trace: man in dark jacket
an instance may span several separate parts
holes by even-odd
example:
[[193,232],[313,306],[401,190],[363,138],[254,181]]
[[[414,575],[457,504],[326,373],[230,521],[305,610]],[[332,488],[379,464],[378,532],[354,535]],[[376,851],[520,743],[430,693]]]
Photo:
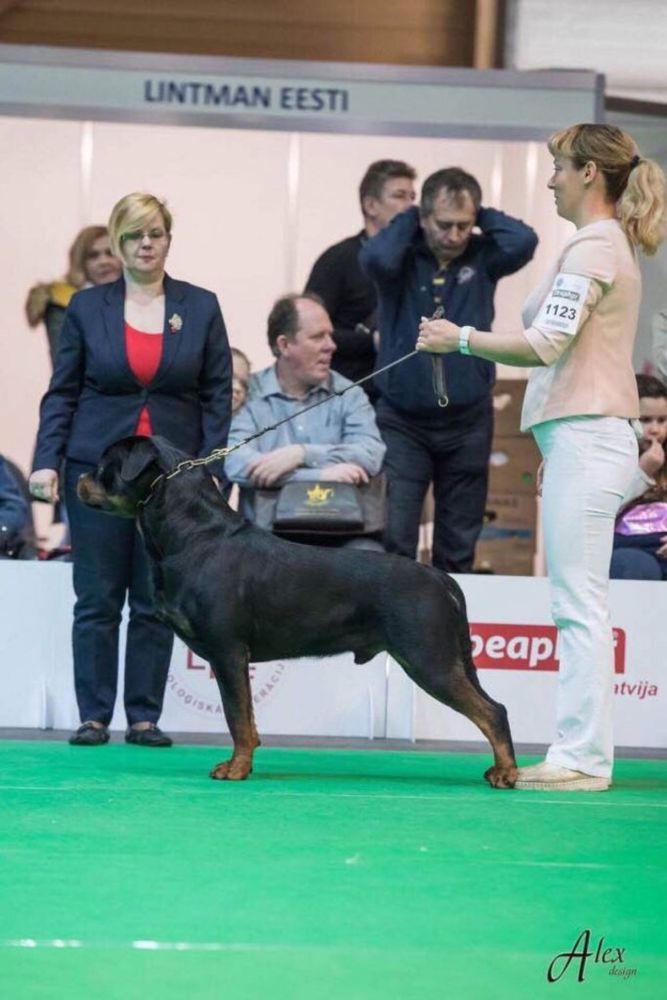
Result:
[[[435,501],[433,563],[448,572],[471,572],[475,546],[483,522],[493,424],[491,392],[496,371],[493,363],[449,353],[443,360],[450,405],[441,408],[432,390],[432,361],[428,355],[416,356],[376,378],[378,425],[387,445],[386,468],[389,486],[386,546],[388,550],[415,558],[422,505],[429,483],[433,481]],[[423,185],[420,208],[409,208],[361,248],[360,263],[378,289],[380,343],[378,369],[414,350],[420,317],[429,316],[441,305],[450,321],[489,330],[494,317],[494,295],[498,280],[519,270],[533,257],[538,237],[529,226],[494,209],[483,207],[480,185],[473,176],[458,168],[448,168],[432,174]]]
[[[331,368],[352,381],[357,381],[373,372],[376,355],[375,331],[377,298],[373,283],[361,269],[358,258],[362,244],[379,232],[399,213],[412,206],[415,199],[415,170],[403,161],[379,160],[369,166],[360,184],[359,197],[365,227],[358,233],[329,247],[316,261],[306,284],[306,290],[315,293],[321,298],[333,324],[336,349]],[[371,385],[367,382],[364,387],[372,400],[374,395]]]

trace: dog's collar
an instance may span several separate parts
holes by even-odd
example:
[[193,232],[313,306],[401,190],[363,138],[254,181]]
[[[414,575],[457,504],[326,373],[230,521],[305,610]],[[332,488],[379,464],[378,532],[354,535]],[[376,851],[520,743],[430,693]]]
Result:
[[[188,471],[198,466],[208,464],[212,459],[210,455],[209,457],[201,459],[185,459],[168,472],[162,472],[151,482],[147,496],[138,502],[138,506],[143,508],[148,504],[155,494],[156,489],[161,480],[168,480],[185,471]],[[225,455],[229,449],[216,449],[213,453],[217,459],[224,451]]]
[[141,508],[145,508],[155,494],[156,489],[159,482],[167,477],[167,473],[161,473],[151,482],[147,496],[138,502],[138,506]]

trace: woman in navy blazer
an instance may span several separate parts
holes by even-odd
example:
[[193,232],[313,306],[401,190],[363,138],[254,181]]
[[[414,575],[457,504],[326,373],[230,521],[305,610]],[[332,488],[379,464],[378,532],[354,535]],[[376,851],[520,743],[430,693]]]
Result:
[[126,594],[130,611],[125,659],[124,698],[127,723],[126,741],[146,746],[170,746],[172,740],[158,728],[174,635],[155,617],[145,548],[134,522],[112,517],[82,505],[75,493],[79,475],[95,467],[104,449],[116,440],[135,433],[160,434],[191,455],[204,455],[226,443],[230,420],[232,366],[224,322],[216,296],[210,291],[171,278],[163,271],[171,240],[172,217],[166,206],[151,194],[131,194],[120,200],[112,211],[109,228],[112,247],[123,263],[123,276],[117,282],[77,292],[68,308],[53,376],[43,399],[31,487],[33,496],[53,502],[58,499],[58,470],[65,457],[65,496],[71,524],[75,602],[73,632],[75,690],[82,724],[69,740],[76,745],[106,744],[117,690],[119,625]]

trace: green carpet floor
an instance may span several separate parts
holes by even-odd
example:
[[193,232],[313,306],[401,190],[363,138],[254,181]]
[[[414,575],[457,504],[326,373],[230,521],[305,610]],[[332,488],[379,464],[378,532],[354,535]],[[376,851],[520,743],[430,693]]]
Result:
[[[227,748],[195,746],[156,750],[113,744],[99,748],[73,748],[57,742],[0,742],[0,996],[5,1000],[130,1000],[147,997],[163,1000],[413,1000],[581,997],[657,998],[667,982],[666,879],[667,765],[661,761],[619,761],[612,791],[600,794],[497,792],[481,781],[487,756],[413,752],[281,749],[259,750],[253,777],[241,784],[212,782],[207,776],[210,767],[227,756]],[[583,983],[576,982],[581,960],[575,958],[557,984],[548,984],[545,972],[554,956],[569,950],[587,928],[594,954],[585,963]],[[600,937],[608,959],[622,956],[623,963],[594,962]]]

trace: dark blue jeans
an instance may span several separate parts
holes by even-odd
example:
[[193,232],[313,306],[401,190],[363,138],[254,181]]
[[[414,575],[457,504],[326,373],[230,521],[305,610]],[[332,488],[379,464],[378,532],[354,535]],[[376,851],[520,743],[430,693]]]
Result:
[[384,470],[388,480],[388,505],[385,544],[387,550],[412,558],[416,556],[422,507],[429,484],[433,481],[435,508],[434,518],[433,565],[449,572],[471,572],[474,560],[475,546],[482,527],[487,495],[489,461],[493,429],[491,397],[459,411],[445,410],[433,418],[409,415],[392,407],[381,398],[376,405],[377,423],[387,447]]
[[76,497],[76,484],[80,475],[91,468],[85,465],[68,461],[65,476],[66,500],[72,539],[73,583],[76,596],[73,627],[73,650],[75,689],[81,719],[110,723],[117,694],[119,631],[123,606],[127,594],[129,611],[125,658],[124,698],[126,716],[129,725],[142,721],[157,722],[161,713],[173,642],[173,632],[155,616],[149,565],[144,544],[133,520],[112,516],[87,507]]
[[667,580],[667,560],[657,556],[657,550],[660,546],[663,535],[659,533],[627,536],[619,533],[614,533],[614,545],[610,568],[610,579],[620,579]]

